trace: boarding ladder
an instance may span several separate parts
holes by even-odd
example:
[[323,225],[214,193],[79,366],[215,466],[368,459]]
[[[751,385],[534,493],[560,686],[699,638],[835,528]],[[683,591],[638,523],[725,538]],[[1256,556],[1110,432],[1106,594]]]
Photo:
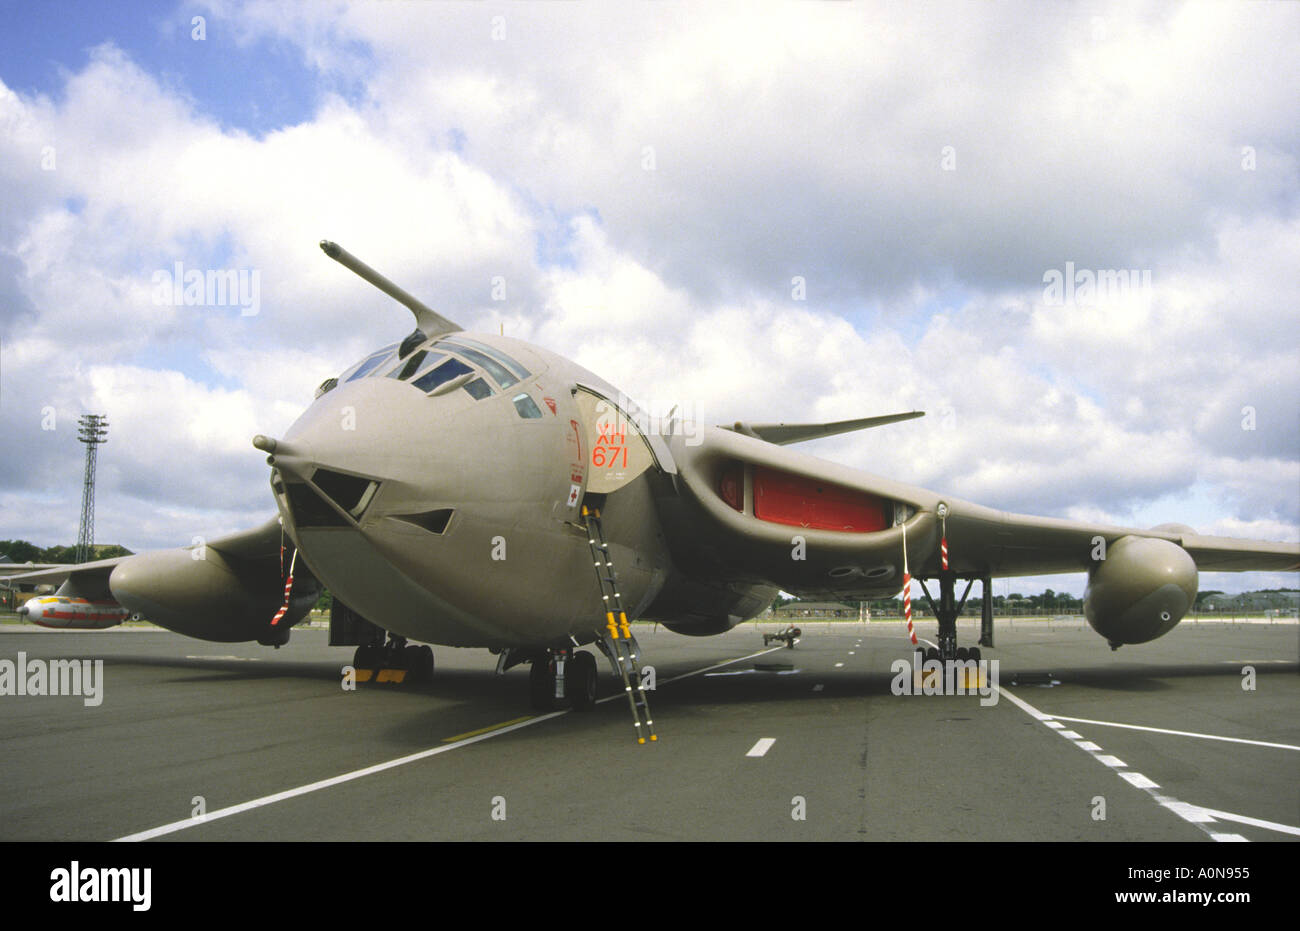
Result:
[[616,572],[605,540],[599,508],[583,505],[582,513],[588,533],[588,539],[605,613],[605,629],[599,642],[600,647],[615,667],[622,681],[633,717],[639,743],[644,744],[646,740],[657,741],[638,657],[639,648],[632,634],[619,591]]

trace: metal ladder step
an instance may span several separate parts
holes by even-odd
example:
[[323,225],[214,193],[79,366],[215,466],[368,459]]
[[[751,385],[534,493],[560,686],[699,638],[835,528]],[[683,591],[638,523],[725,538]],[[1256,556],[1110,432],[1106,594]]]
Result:
[[639,647],[632,635],[618,588],[616,571],[609,557],[609,546],[605,543],[599,509],[583,506],[582,513],[588,532],[590,546],[602,601],[605,607],[605,626],[599,644],[622,681],[632,714],[638,742],[657,741],[639,662]]

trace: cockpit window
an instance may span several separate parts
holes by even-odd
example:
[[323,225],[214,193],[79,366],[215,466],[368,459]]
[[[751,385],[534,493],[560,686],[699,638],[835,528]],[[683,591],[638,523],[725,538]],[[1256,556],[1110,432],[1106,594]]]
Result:
[[420,369],[422,362],[427,355],[427,351],[422,350],[412,355],[404,362],[402,362],[395,366],[387,373],[387,377],[404,380],[410,377]]
[[[493,381],[504,389],[519,383],[520,379],[529,377],[528,370],[508,356],[491,346],[458,337],[454,340],[442,339],[425,348],[416,350],[410,338],[403,344],[410,354],[405,358],[395,353],[398,344],[391,345],[368,356],[341,376],[336,383],[349,382],[368,377],[385,377],[408,382],[426,394],[435,392],[445,384],[450,391],[461,385],[477,401],[496,394]],[[520,415],[531,419],[542,417],[535,404],[528,398],[529,412],[517,402]],[[329,384],[318,389],[318,396],[334,386]],[[447,385],[455,379],[457,384]]]
[[467,383],[464,387],[467,392],[476,400],[481,400],[492,395],[492,389],[481,376]]
[[339,382],[349,382],[364,377],[373,371],[383,362],[391,356],[397,344],[393,344],[370,355],[339,378]]
[[542,413],[533,400],[527,393],[523,393],[516,396],[512,399],[517,411],[522,418],[527,419],[541,419]]
[[449,358],[447,361],[411,382],[414,386],[427,393],[450,380],[464,374],[473,373],[473,369],[456,358]]
[[512,374],[504,365],[480,351],[449,340],[443,340],[438,345],[456,352],[485,369],[503,389],[518,383],[519,379]]
[[440,363],[448,357],[445,353],[425,351],[423,358],[414,372],[413,377],[417,379]]
[[530,372],[522,365],[507,354],[496,348],[468,338],[463,335],[458,335],[453,339],[456,343],[479,351],[490,356],[514,374],[520,380],[530,377]]

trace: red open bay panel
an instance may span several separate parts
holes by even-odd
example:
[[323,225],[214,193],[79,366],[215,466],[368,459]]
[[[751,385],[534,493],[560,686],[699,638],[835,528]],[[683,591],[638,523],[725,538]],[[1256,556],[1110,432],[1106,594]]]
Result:
[[735,510],[739,511],[743,510],[744,488],[744,468],[739,462],[732,462],[722,471],[719,481],[719,493],[722,499]]
[[755,516],[764,521],[802,527],[835,531],[864,533],[887,529],[892,523],[892,502],[864,492],[769,468],[755,467],[753,471],[753,495]]

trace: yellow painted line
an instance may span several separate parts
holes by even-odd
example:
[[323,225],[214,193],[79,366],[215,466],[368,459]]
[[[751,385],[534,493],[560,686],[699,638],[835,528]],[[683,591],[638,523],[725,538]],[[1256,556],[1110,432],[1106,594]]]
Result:
[[377,682],[388,682],[401,683],[404,681],[407,671],[404,669],[390,669],[386,668],[379,670],[376,679]]
[[366,682],[370,681],[374,674],[374,670],[366,668],[357,668],[355,671],[355,682]]
[[529,720],[534,716],[526,715],[511,720],[443,739],[442,743],[448,743],[484,734]]

